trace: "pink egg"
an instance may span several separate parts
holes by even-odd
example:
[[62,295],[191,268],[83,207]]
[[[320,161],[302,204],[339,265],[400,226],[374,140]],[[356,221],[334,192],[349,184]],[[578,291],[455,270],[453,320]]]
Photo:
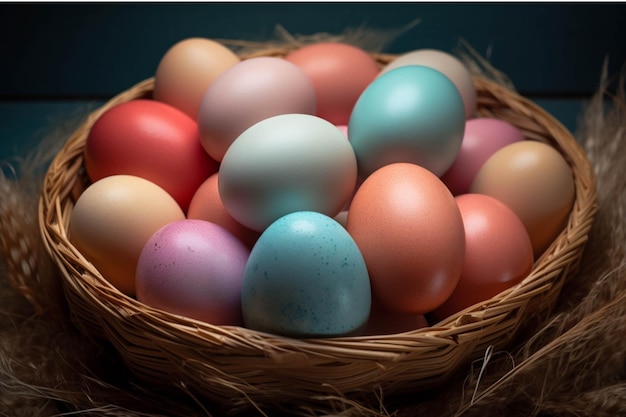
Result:
[[245,266],[249,255],[249,250],[243,243],[222,227],[206,221],[194,219],[186,219],[168,224],[157,231],[148,241],[142,251],[137,265],[136,284],[137,299],[147,305],[169,312],[217,325],[242,325],[243,321],[241,309],[241,288]]
[[217,161],[221,161],[232,142],[243,132],[256,123],[273,116],[295,113],[314,114],[316,107],[316,97],[312,81],[299,67],[283,59],[275,57],[258,57],[245,60],[233,66],[217,77],[206,91],[200,104],[197,120],[202,143],[208,154]]
[[477,118],[466,121],[465,130],[460,149],[451,167],[441,176],[441,180],[445,183],[454,195],[467,193],[477,172],[488,158],[499,149],[511,143],[524,140],[524,135],[518,128],[506,121],[492,118]]

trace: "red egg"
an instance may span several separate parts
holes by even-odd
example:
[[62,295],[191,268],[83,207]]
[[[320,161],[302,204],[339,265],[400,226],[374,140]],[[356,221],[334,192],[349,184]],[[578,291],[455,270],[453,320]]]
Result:
[[383,306],[392,311],[408,314],[421,314],[434,310],[448,298],[457,284],[461,273],[465,249],[465,236],[462,218],[454,197],[438,177],[423,167],[408,163],[396,163],[382,167],[370,175],[357,190],[350,207],[346,226],[362,253],[370,275],[373,295],[378,298]]
[[94,124],[87,138],[84,154],[86,171],[91,180],[95,181],[108,176],[119,174],[138,176],[157,184],[170,194],[185,212],[196,189],[206,178],[217,170],[217,163],[208,156],[201,145],[196,122],[181,111],[164,103],[151,100],[140,99],[124,103],[111,108],[103,114]]
[[233,218],[225,208],[219,195],[218,186],[218,173],[216,172],[203,182],[194,195],[190,203],[186,218],[204,220],[221,226],[227,230],[244,243],[248,248],[252,248],[261,233],[252,230],[244,226]]
[[311,78],[316,92],[317,102],[317,115],[337,125],[347,125],[349,120],[352,109],[361,93],[375,78],[379,72],[378,64],[371,56],[362,49],[343,43],[332,43],[318,43],[303,47],[288,54],[285,58],[299,67]]
[[508,206],[492,197],[479,194],[467,194],[455,197],[464,222],[466,241],[466,248],[463,268],[459,282],[451,296],[434,313],[435,318],[442,319],[484,300],[488,300],[504,290],[518,283],[531,272],[533,264],[533,250],[530,238],[522,221]]

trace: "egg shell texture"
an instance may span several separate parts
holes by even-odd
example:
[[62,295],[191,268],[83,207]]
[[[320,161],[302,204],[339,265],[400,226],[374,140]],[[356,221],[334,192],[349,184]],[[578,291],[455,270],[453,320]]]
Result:
[[400,313],[421,314],[431,311],[443,303],[455,288],[461,273],[465,249],[465,238],[462,218],[453,196],[439,178],[421,166],[407,163],[397,163],[382,167],[365,180],[354,196],[347,218],[347,229],[357,244],[366,262],[372,284],[372,292],[386,309]]
[[161,228],[146,242],[138,261],[136,279],[136,290],[138,300],[148,305],[176,314],[218,325],[243,325],[241,309],[241,286],[244,270],[249,254],[249,249],[233,235],[222,227],[207,221],[194,219],[187,219],[171,223]]
[[295,212],[282,217],[265,230],[252,250],[245,272],[242,293],[242,304],[246,326],[258,330],[291,336],[310,337],[345,335],[362,329],[367,320],[371,306],[371,290],[366,266],[357,246],[344,228],[331,218],[316,212]]

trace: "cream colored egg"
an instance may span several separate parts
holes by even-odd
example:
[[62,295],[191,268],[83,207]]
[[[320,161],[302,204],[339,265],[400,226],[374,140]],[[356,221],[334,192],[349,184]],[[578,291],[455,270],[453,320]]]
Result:
[[103,178],[89,186],[77,200],[70,219],[69,232],[70,241],[81,253],[111,284],[124,293],[131,295],[135,295],[135,274],[138,258],[146,242],[157,230],[171,222],[184,219],[185,215],[172,196],[155,184],[142,178],[126,175],[116,175]]
[[197,116],[200,103],[205,92],[214,79],[224,71],[240,61],[237,55],[221,43],[205,38],[188,38],[177,43],[168,50],[162,58],[157,68],[154,80],[154,90],[153,95],[154,99],[164,102],[183,111],[195,120]]

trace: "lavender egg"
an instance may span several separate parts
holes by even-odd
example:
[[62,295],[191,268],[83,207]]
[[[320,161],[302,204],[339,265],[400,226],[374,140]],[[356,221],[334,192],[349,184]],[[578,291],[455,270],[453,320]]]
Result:
[[223,227],[207,221],[195,219],[186,219],[173,222],[159,229],[147,242],[140,255],[136,272],[136,287],[137,299],[147,305],[175,314],[217,325],[242,325],[241,300],[241,289],[244,271],[250,250],[238,239]]

